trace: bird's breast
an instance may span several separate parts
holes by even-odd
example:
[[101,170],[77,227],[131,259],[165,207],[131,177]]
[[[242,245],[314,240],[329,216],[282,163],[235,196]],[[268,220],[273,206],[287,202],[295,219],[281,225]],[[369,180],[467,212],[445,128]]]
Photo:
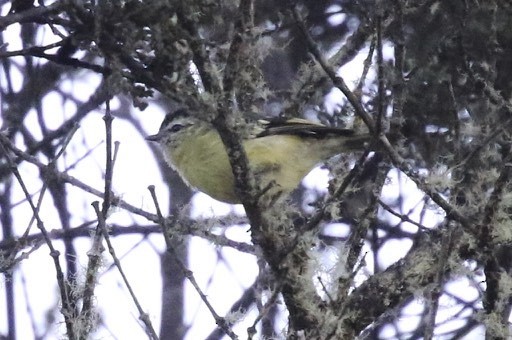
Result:
[[[260,187],[266,190],[265,195],[273,198],[291,191],[297,187],[305,175],[311,171],[313,167],[335,152],[331,151],[327,152],[318,146],[318,142],[305,140],[295,135],[273,135],[246,140],[243,144],[252,170]],[[218,200],[230,203],[240,203],[235,190],[235,183],[229,159],[223,143],[215,130],[203,134],[194,136],[187,136],[177,147],[170,149],[166,153],[167,160],[188,184]]]

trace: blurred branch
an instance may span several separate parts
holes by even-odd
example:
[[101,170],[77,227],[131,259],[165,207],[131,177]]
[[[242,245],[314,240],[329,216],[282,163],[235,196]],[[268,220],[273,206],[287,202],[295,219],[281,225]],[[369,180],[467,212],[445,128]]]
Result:
[[[456,207],[451,204],[441,195],[433,189],[428,186],[425,182],[409,164],[400,155],[391,144],[385,135],[380,132],[379,140],[386,150],[394,165],[398,167],[414,181],[418,186],[422,190],[437,204],[444,210],[449,217],[456,220],[466,227],[470,226],[470,222],[458,211]],[[363,119],[371,133],[375,133],[375,123],[354,94],[347,86],[343,80],[327,63],[305,27],[297,9],[293,7],[292,12],[297,23],[307,38],[308,43],[308,47],[317,60],[320,64],[335,86],[342,91],[354,108],[357,115]]]
[[437,267],[438,268],[434,282],[432,286],[426,288],[426,302],[424,325],[424,336],[425,340],[430,340],[434,338],[434,334],[436,323],[436,316],[438,315],[440,299],[441,297],[445,280],[445,274],[449,269],[448,262],[453,251],[454,245],[452,241],[455,228],[449,228],[449,221],[446,229],[442,231],[441,250]]
[[[92,235],[92,241],[91,250],[87,253],[88,259],[83,294],[82,310],[80,312],[80,319],[83,324],[81,328],[81,332],[80,336],[85,338],[89,337],[91,331],[95,325],[93,299],[101,258],[101,254],[104,249],[102,243],[102,238],[107,237],[106,228],[106,220],[108,211],[111,205],[112,198],[111,193],[113,171],[112,158],[112,123],[113,117],[111,116],[109,100],[106,101],[106,108],[104,116],[106,141],[105,145],[106,153],[105,167],[106,171],[104,182],[103,202],[101,212],[99,210],[99,204],[96,200],[92,205],[98,218],[98,223]],[[155,331],[151,326],[147,329]],[[131,288],[128,284],[128,288],[131,293]],[[137,307],[141,307],[136,303]]]
[[43,6],[35,7],[22,11],[18,13],[9,14],[0,18],[0,32],[10,25],[14,24],[34,22],[41,23],[47,23],[47,19],[60,12],[67,6],[66,2],[62,1],[57,1],[47,6]]
[[365,123],[370,133],[375,133],[375,124],[373,120],[362,105],[357,97],[348,87],[344,81],[329,64],[322,54],[317,45],[309,33],[307,28],[305,25],[300,13],[296,7],[292,7],[291,10],[292,15],[297,25],[306,39],[308,45],[308,49],[333,83],[335,87],[339,89],[343,93],[354,108],[356,113]]
[[[339,319],[347,329],[357,334],[373,322],[378,322],[379,317],[396,307],[403,301],[417,292],[422,290],[433,281],[438,273],[439,267],[435,265],[440,259],[440,254],[437,250],[440,246],[441,238],[437,232],[419,234],[416,245],[405,257],[394,264],[381,273],[376,273],[370,277],[351,293],[344,302],[342,310],[338,311]],[[446,273],[443,273],[443,281],[446,277]],[[337,334],[333,329],[331,334]]]
[[480,255],[484,264],[484,271],[486,279],[486,288],[483,300],[483,306],[487,317],[492,320],[486,329],[486,338],[499,338],[509,334],[508,320],[510,314],[509,295],[503,292],[504,276],[509,276],[509,271],[510,265],[504,266],[499,263],[499,251],[502,247],[502,231],[499,230],[500,224],[496,215],[499,211],[498,207],[501,205],[505,194],[510,188],[510,178],[512,174],[512,152],[510,152],[510,146],[508,146],[503,162],[501,172],[494,185],[494,189],[489,198],[485,207],[482,220],[477,230],[478,249],[482,252]]
[[[254,254],[255,250],[253,245],[247,243],[234,241],[223,235],[218,235],[206,230],[197,227],[199,221],[189,220],[182,218],[178,224],[173,225],[172,229],[172,233],[178,237],[187,235],[199,237],[207,240],[216,246],[225,247],[230,247],[242,253]],[[19,250],[29,246],[31,247],[28,253],[20,255],[19,260],[26,259],[30,253],[37,249],[44,241],[42,233],[30,233],[21,244],[19,239],[11,238],[3,238],[0,242],[0,251],[10,251],[14,247]],[[129,235],[142,235],[144,236],[161,232],[161,228],[156,225],[135,225],[129,226],[109,225],[109,236],[114,237]],[[90,226],[95,222],[91,221],[68,230],[56,229],[48,231],[49,237],[53,240],[60,240],[64,238],[75,239],[82,237],[89,238],[94,227]],[[217,218],[210,220],[203,220],[202,224],[207,225],[211,225],[219,221]],[[240,223],[232,222],[235,224],[241,224],[247,222],[240,219]]]
[[62,303],[63,313],[67,331],[68,338],[74,340],[75,339],[75,332],[73,326],[74,321],[73,318],[74,312],[72,295],[69,290],[69,287],[65,281],[63,272],[59,260],[60,252],[55,249],[42,220],[41,219],[37,207],[35,206],[20,174],[8,151],[11,144],[9,140],[0,132],[0,144],[4,155],[10,167],[12,172],[18,181],[32,210],[37,223],[36,224],[40,230],[47,245],[50,250],[50,256],[52,257],[56,271],[57,280],[60,290],[60,295]]
[[146,332],[150,339],[157,340],[159,339],[154,329],[149,316],[143,309],[123,269],[120,261],[115,252],[115,250],[111,242],[109,234],[109,230],[106,225],[102,212],[100,211],[98,202],[94,202],[95,204],[93,205],[96,213],[97,214],[102,235],[103,235],[106,241],[109,252],[113,260],[115,265],[119,272],[122,278],[124,283],[128,290],[132,299],[134,302],[139,313],[139,317],[142,321],[146,327]]
[[230,326],[226,319],[219,316],[197,283],[192,271],[190,271],[177,255],[172,243],[166,227],[167,225],[165,220],[161,212],[157,197],[153,186],[149,186],[149,190],[153,199],[160,222],[160,224],[167,247],[167,252],[169,253],[179,266],[181,271],[191,284],[199,295],[204,304],[206,305],[210,313],[213,317],[217,325],[232,339],[239,339],[233,331],[232,331]]
[[412,219],[406,214],[402,214],[396,211],[391,207],[387,204],[382,201],[383,200],[378,200],[379,205],[385,210],[396,217],[397,217],[403,222],[409,223],[414,225],[420,229],[418,230],[426,231],[431,230],[422,224],[417,222]]

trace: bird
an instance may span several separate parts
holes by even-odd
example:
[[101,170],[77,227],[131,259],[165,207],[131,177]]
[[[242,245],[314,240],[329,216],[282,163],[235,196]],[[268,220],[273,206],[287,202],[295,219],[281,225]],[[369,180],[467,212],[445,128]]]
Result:
[[[263,196],[271,197],[273,202],[277,198],[284,197],[298,186],[302,180],[314,167],[338,154],[364,150],[373,137],[368,133],[358,133],[351,129],[331,127],[304,119],[296,118],[287,119],[275,118],[271,120],[259,120],[255,126],[254,133],[243,138],[242,145],[247,155],[248,165],[262,188],[266,188]],[[168,113],[161,124],[158,133],[147,136],[146,140],[159,143],[166,161],[190,187],[193,187],[219,201],[231,204],[242,203],[236,190],[234,177],[226,149],[217,131],[211,123],[191,115],[188,110],[182,108]]]

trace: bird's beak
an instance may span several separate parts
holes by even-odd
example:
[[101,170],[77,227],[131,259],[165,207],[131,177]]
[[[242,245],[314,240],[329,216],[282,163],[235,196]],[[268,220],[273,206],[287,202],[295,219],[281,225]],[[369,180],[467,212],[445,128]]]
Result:
[[161,138],[161,135],[159,134],[153,134],[155,135],[150,135],[145,138],[146,140],[154,142],[158,142]]

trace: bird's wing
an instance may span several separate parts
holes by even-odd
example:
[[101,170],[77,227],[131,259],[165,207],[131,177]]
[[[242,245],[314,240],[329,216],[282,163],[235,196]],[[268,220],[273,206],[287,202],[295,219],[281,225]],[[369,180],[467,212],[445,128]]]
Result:
[[297,135],[307,137],[319,138],[329,134],[344,136],[351,136],[355,134],[354,130],[330,127],[317,123],[312,122],[308,120],[297,118],[287,119],[277,118],[270,120],[260,120],[259,123],[261,124],[262,130],[257,133],[255,137],[261,137],[273,135]]

